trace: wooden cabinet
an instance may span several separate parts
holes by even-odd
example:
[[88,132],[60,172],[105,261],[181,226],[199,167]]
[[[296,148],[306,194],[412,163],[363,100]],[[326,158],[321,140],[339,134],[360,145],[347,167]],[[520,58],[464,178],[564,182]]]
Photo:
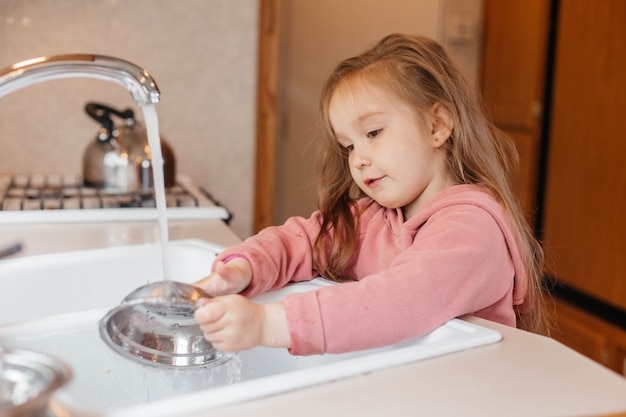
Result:
[[555,331],[553,337],[582,354],[596,361],[621,374],[626,376],[626,331],[618,327],[614,326],[579,308],[564,301],[556,300],[553,312],[555,321],[559,326]]
[[[626,103],[626,0],[512,0],[486,0],[483,90],[485,101],[498,126],[511,135],[517,145],[521,160],[521,190],[529,209],[534,207],[538,182],[545,187],[540,223],[549,271],[560,283],[584,295],[573,305],[556,299],[555,316],[558,328],[554,336],[570,347],[623,374],[626,355],[626,245],[626,217],[622,214],[626,201],[626,167],[622,160],[626,154],[626,141],[622,127]],[[541,138],[541,104],[545,91],[549,97],[546,137]],[[538,176],[541,140],[548,141],[544,179]],[[553,83],[546,88],[546,51],[553,51]],[[549,38],[551,5],[556,6],[554,39]],[[598,314],[598,304],[602,304],[602,315]]]
[[486,0],[485,5],[485,23],[484,58],[482,70],[482,91],[485,102],[497,126],[508,134],[515,141],[520,157],[520,177],[518,182],[520,195],[532,222],[537,202],[536,196],[538,179],[542,108],[546,69],[546,50],[549,25],[550,2],[545,0],[504,1],[500,0]]
[[561,281],[587,294],[626,311],[626,218],[623,213],[626,202],[626,169],[624,162],[626,143],[623,126],[626,108],[626,17],[626,2],[619,0],[564,0],[560,2],[554,81],[544,213],[544,241],[554,263],[554,274]]
[[561,283],[608,306],[609,312],[602,321],[587,311],[595,312],[594,304],[578,303],[577,308],[557,303],[557,320],[563,343],[623,374],[626,355],[626,282],[626,219],[622,213],[626,198],[626,169],[622,161],[626,148],[622,127],[626,102],[626,28],[622,23],[626,18],[626,2],[619,0],[560,0],[550,120],[545,202],[543,210],[544,245],[553,264],[552,273]]

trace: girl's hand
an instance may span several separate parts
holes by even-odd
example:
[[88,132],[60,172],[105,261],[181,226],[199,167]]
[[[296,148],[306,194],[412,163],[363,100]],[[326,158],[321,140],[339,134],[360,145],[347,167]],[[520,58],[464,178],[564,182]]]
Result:
[[244,290],[249,284],[252,278],[252,269],[250,264],[245,258],[237,257],[230,260],[226,263],[220,261],[215,265],[214,272],[210,275],[192,284],[201,288],[211,296],[215,297],[221,295],[238,293]]
[[222,351],[231,352],[249,349],[257,346],[278,347],[290,348],[290,338],[283,303],[255,304],[239,294],[234,294],[208,299],[200,299],[194,316],[204,333],[205,338],[212,343],[215,348]]

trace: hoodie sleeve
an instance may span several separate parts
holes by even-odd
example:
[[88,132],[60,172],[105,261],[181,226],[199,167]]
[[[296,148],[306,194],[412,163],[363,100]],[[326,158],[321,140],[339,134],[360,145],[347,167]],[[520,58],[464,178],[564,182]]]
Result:
[[321,217],[319,212],[315,212],[310,218],[306,219],[299,217],[290,218],[284,225],[271,227],[265,229],[240,244],[228,248],[217,257],[216,261],[225,259],[230,256],[237,255],[243,256],[248,259],[252,266],[253,276],[250,284],[241,294],[251,298],[271,290],[281,288],[289,282],[309,280],[318,275],[313,265],[312,248],[320,229]]

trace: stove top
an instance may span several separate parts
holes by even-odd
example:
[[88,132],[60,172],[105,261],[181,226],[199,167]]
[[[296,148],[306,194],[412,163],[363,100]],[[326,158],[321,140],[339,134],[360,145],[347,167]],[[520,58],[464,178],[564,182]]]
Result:
[[[156,219],[157,214],[154,193],[149,191],[112,194],[99,189],[84,186],[80,176],[68,174],[0,174],[0,223],[58,222],[147,220]],[[207,192],[196,186],[186,176],[179,176],[176,185],[166,189],[167,214],[170,219],[220,219],[228,221],[231,217],[229,212],[215,202]]]

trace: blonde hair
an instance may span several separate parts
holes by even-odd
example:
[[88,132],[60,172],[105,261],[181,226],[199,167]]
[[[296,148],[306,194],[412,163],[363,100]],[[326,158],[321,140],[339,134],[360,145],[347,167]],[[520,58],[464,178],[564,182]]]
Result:
[[544,307],[543,273],[544,253],[527,221],[516,194],[513,180],[517,175],[518,157],[514,144],[486,118],[482,104],[439,44],[428,38],[393,34],[386,37],[361,55],[342,61],[333,71],[323,87],[320,104],[322,129],[325,139],[319,166],[319,206],[323,218],[320,233],[314,245],[314,259],[316,266],[328,265],[319,272],[338,281],[347,279],[345,272],[353,261],[357,243],[358,214],[355,203],[362,194],[351,177],[345,152],[338,144],[329,119],[329,105],[334,92],[342,82],[355,76],[366,77],[412,106],[419,116],[436,104],[443,106],[452,117],[453,130],[446,145],[448,170],[458,184],[479,184],[485,186],[501,204],[507,214],[517,241],[529,283],[528,293],[523,304],[515,307],[519,327],[539,334],[549,334],[549,322]]

